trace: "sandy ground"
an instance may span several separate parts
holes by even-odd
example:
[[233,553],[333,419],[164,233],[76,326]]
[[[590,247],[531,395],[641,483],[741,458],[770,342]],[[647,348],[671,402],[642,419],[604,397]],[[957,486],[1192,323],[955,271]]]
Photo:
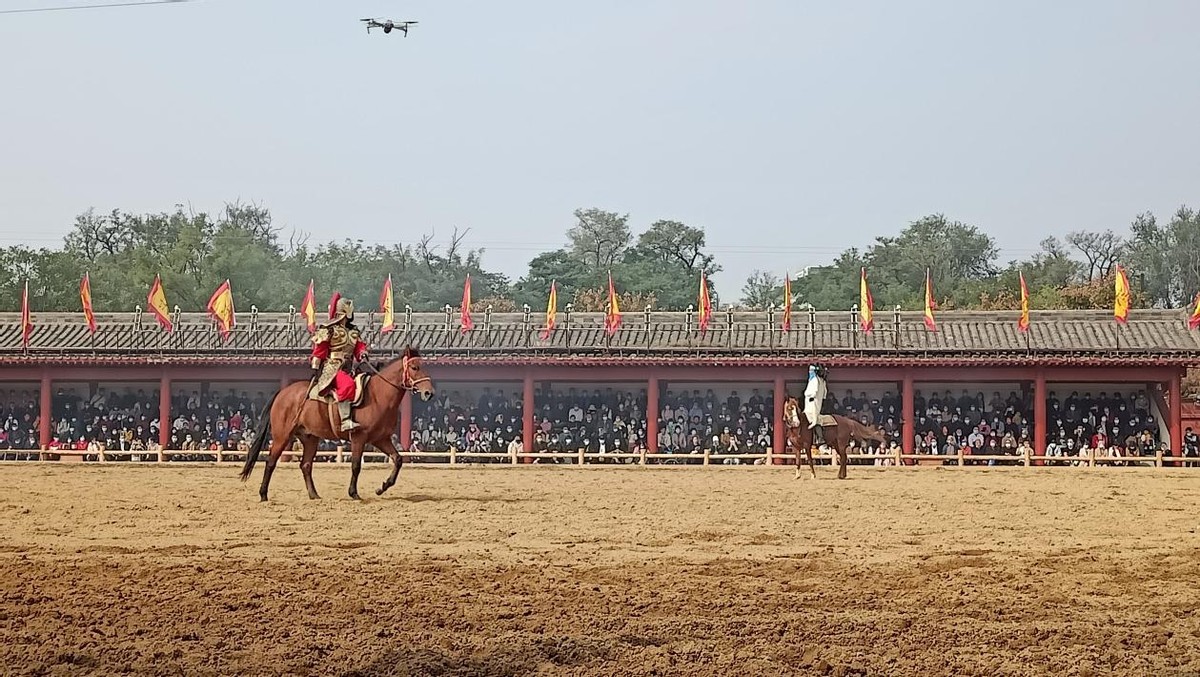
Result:
[[84,674],[501,675],[1058,674],[1200,675],[1200,471],[1137,469],[852,469],[849,481],[837,482],[826,467],[818,480],[793,480],[790,468],[405,468],[397,488],[377,499],[373,491],[386,473],[377,465],[364,471],[360,504],[345,497],[348,468],[322,467],[316,475],[323,500],[308,501],[296,466],[280,467],[269,504],[256,501],[261,464],[248,484],[237,482],[235,468],[13,465],[0,465],[0,670],[5,674]]

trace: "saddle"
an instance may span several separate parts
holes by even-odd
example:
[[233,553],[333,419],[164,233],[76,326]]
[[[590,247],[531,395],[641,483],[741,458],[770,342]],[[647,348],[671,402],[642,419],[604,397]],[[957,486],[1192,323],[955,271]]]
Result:
[[836,427],[838,424],[833,415],[823,414],[818,417],[818,426],[825,427]]
[[[363,372],[354,377],[355,391],[350,403],[352,407],[356,407],[360,405],[364,397],[367,383],[372,376]],[[309,389],[308,396],[310,400],[318,401],[335,407],[337,402],[332,392],[332,387],[327,394],[321,394],[315,391],[315,384],[311,384]]]

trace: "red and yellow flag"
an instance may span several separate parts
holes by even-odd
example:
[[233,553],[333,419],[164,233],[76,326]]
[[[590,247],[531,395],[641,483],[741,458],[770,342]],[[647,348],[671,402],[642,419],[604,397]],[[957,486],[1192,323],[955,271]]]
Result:
[[1021,312],[1018,321],[1018,329],[1022,332],[1028,331],[1030,325],[1029,306],[1029,294],[1026,282],[1023,276],[1023,272],[1019,272],[1020,294],[1020,306]]
[[605,334],[610,337],[614,335],[618,329],[621,323],[621,314],[618,300],[610,271],[608,279],[608,299],[605,314]]
[[860,283],[860,323],[862,331],[869,333],[873,328],[873,300],[868,285],[865,267],[861,268]]
[[385,282],[380,296],[379,307],[382,318],[381,333],[389,333],[395,329],[393,289],[390,273]]
[[1194,308],[1191,315],[1188,320],[1188,325],[1190,329],[1197,329],[1200,325],[1200,293],[1198,293],[1196,297]]
[[467,274],[464,286],[460,310],[460,323],[461,333],[465,334],[474,328],[474,324],[471,315],[471,290],[470,275]]
[[22,298],[21,324],[22,330],[22,347],[27,348],[33,329],[33,324],[30,311],[28,295],[28,281],[26,281],[23,289]]
[[80,296],[84,317],[89,329],[89,333],[94,334],[97,329],[92,300],[90,286],[90,279],[89,275],[86,271],[80,283]]
[[700,277],[700,285],[698,297],[698,326],[701,334],[705,333],[711,320],[712,312],[712,307],[706,277],[702,270]]
[[165,331],[170,332],[173,330],[173,324],[170,317],[170,310],[165,295],[162,283],[159,275],[156,275],[148,294],[147,301],[149,310],[155,317],[160,325]]
[[230,282],[227,278],[215,291],[206,306],[207,311],[217,324],[218,329],[223,339],[228,340],[231,330],[236,324],[234,304]]
[[301,305],[300,312],[305,319],[307,328],[310,334],[315,332],[317,328],[314,287],[314,281],[310,279],[310,284],[309,284]]
[[540,333],[541,340],[548,340],[556,325],[557,299],[556,282],[552,280],[549,293],[546,312],[545,326]]
[[790,271],[785,275],[784,286],[783,311],[781,325],[782,331],[789,332],[791,328],[792,314],[792,295],[790,281]]
[[1130,289],[1128,280],[1125,271],[1121,265],[1117,263],[1115,281],[1114,318],[1118,323],[1125,324],[1128,317],[1130,306]]
[[924,304],[924,322],[927,329],[937,332],[937,327],[933,312],[937,305],[933,294],[930,271],[927,267],[925,283]]

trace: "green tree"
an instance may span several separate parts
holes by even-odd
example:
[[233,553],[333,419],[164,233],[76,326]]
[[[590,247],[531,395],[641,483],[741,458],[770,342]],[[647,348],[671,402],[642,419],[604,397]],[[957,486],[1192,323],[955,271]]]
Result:
[[1084,260],[1085,280],[1092,280],[1106,277],[1111,273],[1123,254],[1126,244],[1124,239],[1110,229],[1102,232],[1086,231],[1074,231],[1068,234],[1065,239],[1067,243],[1079,251]]
[[597,209],[575,209],[576,224],[568,230],[569,250],[583,262],[597,269],[605,269],[618,262],[632,241],[632,237],[628,224],[629,214],[622,215]]
[[1152,213],[1139,214],[1133,222],[1125,256],[1132,275],[1131,283],[1141,286],[1150,304],[1165,307],[1176,307],[1189,305],[1200,290],[1200,214],[1183,205],[1165,226],[1159,224]]
[[741,304],[746,308],[759,310],[767,308],[772,304],[781,305],[783,298],[783,282],[780,277],[770,272],[755,269],[748,277],[743,285],[741,293]]

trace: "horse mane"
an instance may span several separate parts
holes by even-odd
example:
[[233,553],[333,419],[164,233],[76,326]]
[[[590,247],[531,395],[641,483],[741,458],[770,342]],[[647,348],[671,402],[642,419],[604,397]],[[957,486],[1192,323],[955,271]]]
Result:
[[410,345],[405,347],[404,351],[400,355],[389,360],[379,367],[380,370],[402,361],[406,358],[420,358],[420,354],[418,348]]

